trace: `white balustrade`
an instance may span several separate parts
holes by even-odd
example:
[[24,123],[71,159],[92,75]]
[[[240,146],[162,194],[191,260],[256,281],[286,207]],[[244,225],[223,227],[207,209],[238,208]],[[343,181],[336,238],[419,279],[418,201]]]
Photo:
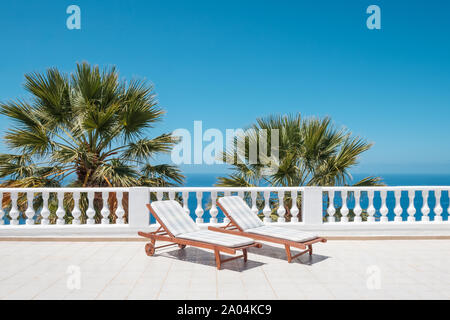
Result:
[[332,222],[331,223],[335,222],[335,218],[334,216],[336,212],[336,210],[334,206],[334,197],[335,191],[333,190],[329,190],[328,193],[328,205],[327,212],[329,216],[328,217],[328,222]]
[[368,193],[368,198],[369,204],[367,210],[368,217],[367,218],[367,222],[375,222],[375,218],[374,216],[376,211],[374,206],[373,203],[374,196],[374,192],[373,190],[369,190]]
[[[51,223],[64,227],[66,222],[80,228],[85,224],[95,224],[96,212],[100,214],[99,226],[106,227],[110,224],[111,213],[115,215],[114,224],[127,226],[126,221],[130,221],[130,217],[126,218],[130,203],[124,208],[125,193],[141,192],[139,197],[132,196],[133,201],[134,227],[144,226],[150,223],[149,214],[145,206],[153,193],[152,199],[162,200],[166,199],[177,200],[179,195],[182,199],[182,206],[188,215],[195,212],[194,221],[199,224],[208,223],[218,224],[219,209],[216,203],[218,197],[224,195],[236,195],[248,201],[251,210],[256,216],[259,212],[259,200],[263,202],[263,222],[268,223],[272,222],[271,214],[276,212],[278,224],[291,223],[318,225],[336,222],[336,211],[341,213],[341,220],[331,227],[339,229],[342,223],[355,226],[368,223],[381,224],[390,224],[396,222],[402,225],[408,225],[403,222],[402,215],[404,211],[408,214],[407,223],[426,226],[430,220],[434,224],[448,224],[448,217],[443,211],[450,211],[450,207],[447,203],[447,195],[450,188],[443,186],[434,187],[430,186],[378,187],[344,187],[225,187],[180,187],[148,188],[144,187],[130,188],[0,188],[0,230],[6,230],[9,225],[24,228],[28,225],[42,225],[52,229]],[[189,193],[196,193],[196,205],[189,208]],[[302,197],[302,223],[299,223],[299,214],[298,197]],[[209,220],[204,215],[205,210],[203,201],[208,198]],[[323,207],[324,193],[328,196],[327,208]],[[436,200],[432,207],[428,201],[431,196]],[[328,214],[327,221],[323,220],[324,209]],[[423,202],[419,207],[416,203],[421,197]],[[380,219],[375,219],[377,209],[380,213]],[[286,222],[286,216],[289,211],[290,222]],[[441,206],[441,198],[444,191],[445,197]],[[407,194],[408,202],[406,207],[406,199],[401,197]],[[350,210],[354,214],[354,218],[350,220]],[[381,202],[375,201],[379,193]],[[55,208],[56,212],[51,213],[49,208]],[[71,207],[70,213],[65,211],[67,207]],[[72,222],[67,215],[73,217]],[[130,199],[129,193],[126,199]],[[434,214],[430,216],[431,210]]]
[[10,211],[9,214],[11,218],[10,223],[12,225],[18,225],[19,223],[18,218],[20,214],[20,212],[18,209],[17,204],[18,196],[18,192],[11,192],[11,202],[12,202],[11,206],[12,206]]
[[294,223],[299,221],[298,217],[299,211],[298,207],[297,206],[297,192],[296,190],[292,190],[291,193],[292,205],[290,210],[291,216],[291,222],[293,222]]
[[183,207],[187,215],[190,215],[190,211],[188,206],[189,192],[185,191],[183,192],[182,193]]
[[387,213],[388,215],[388,209],[386,203],[387,191],[385,190],[381,190],[380,193],[380,197],[382,201],[382,204],[380,208],[380,213],[381,215],[380,222],[388,222]]
[[355,214],[354,218],[354,222],[356,222],[357,223],[362,222],[361,213],[362,213],[362,209],[360,205],[360,189],[359,191],[358,189],[354,191],[355,202],[354,213]]
[[217,219],[218,210],[216,204],[217,197],[217,193],[216,191],[212,191],[211,194],[211,205],[210,214],[211,218],[210,219],[210,223],[216,223],[218,222]]
[[426,222],[430,221],[429,217],[430,209],[428,205],[428,200],[429,190],[423,190],[422,192],[423,204],[421,209],[422,217],[422,221]]
[[117,206],[115,213],[116,217],[117,217],[116,222],[118,224],[123,224],[125,223],[124,219],[125,211],[123,207],[123,202],[122,204],[123,198],[123,192],[121,191],[116,192]]
[[4,225],[4,221],[5,211],[3,209],[3,192],[0,192],[0,225]]
[[395,216],[396,214],[394,221],[397,222],[402,222],[402,218],[401,215],[403,211],[400,204],[401,194],[401,190],[395,190],[394,195],[395,193],[395,202],[396,202],[394,210]]
[[195,211],[196,217],[197,215],[196,222],[197,223],[203,223],[204,221],[202,217],[204,212],[203,208],[202,207],[202,202],[203,192],[199,191],[197,191],[196,194],[197,203],[197,207]]
[[342,202],[341,213],[341,222],[344,223],[348,222],[348,218],[347,216],[349,212],[349,210],[347,204],[347,191],[343,190],[341,193]]
[[251,211],[256,215],[257,215],[259,210],[258,211],[257,204],[257,195],[258,195],[256,191],[251,191],[251,198],[252,202]]
[[272,211],[269,204],[270,200],[270,191],[264,191],[264,201],[265,205],[263,209],[264,218],[263,221],[267,223],[273,222],[270,216]]
[[435,212],[434,222],[442,222],[442,217],[441,215],[443,211],[442,207],[440,203],[441,193],[441,189],[440,191],[439,189],[434,191],[435,193],[436,205],[435,203],[434,214]]
[[72,224],[77,225],[81,224],[80,218],[81,216],[81,211],[79,207],[80,193],[81,192],[74,192],[73,195],[74,206],[72,211],[71,213],[73,217]]
[[416,221],[414,216],[416,212],[416,210],[414,206],[415,191],[413,190],[408,190],[409,205],[407,209],[408,216],[407,221],[412,222]]
[[94,191],[89,191],[88,194],[88,202],[89,200],[88,208],[86,212],[87,218],[88,216],[87,223],[88,224],[95,224],[95,220],[94,219],[95,215],[94,202],[95,195]]
[[102,194],[103,206],[100,213],[102,214],[101,224],[109,224],[109,217],[110,213],[108,201],[109,195],[109,193],[104,191]]
[[284,191],[279,191],[278,194],[278,206],[277,213],[278,217],[277,221],[280,222],[285,222],[285,218],[284,218],[286,211],[285,207],[284,206]]
[[57,192],[58,206],[56,213],[57,217],[57,222],[55,222],[59,225],[64,225],[65,223],[65,222],[64,218],[66,213],[64,207],[64,192],[60,191],[61,192]]
[[40,213],[41,217],[42,217],[41,224],[43,225],[47,225],[49,224],[49,220],[50,212],[48,208],[49,192],[45,191],[42,194],[43,203],[43,207]]
[[33,220],[35,213],[35,211],[33,207],[34,194],[35,193],[30,191],[28,192],[27,193],[27,208],[25,212],[26,218],[27,216],[26,223],[27,225],[31,225],[34,224],[34,220]]

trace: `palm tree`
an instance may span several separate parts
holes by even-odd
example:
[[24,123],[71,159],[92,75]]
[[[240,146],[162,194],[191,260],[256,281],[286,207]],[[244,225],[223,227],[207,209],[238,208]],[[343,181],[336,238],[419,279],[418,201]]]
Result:
[[25,88],[32,96],[30,101],[20,100],[0,103],[0,113],[13,121],[14,126],[7,130],[4,139],[14,153],[0,155],[0,178],[6,179],[1,185],[16,187],[32,187],[61,186],[67,177],[75,177],[69,186],[84,187],[171,186],[182,182],[184,178],[178,168],[167,164],[152,165],[151,161],[157,153],[168,153],[177,141],[169,132],[152,138],[146,137],[146,131],[162,119],[164,112],[157,104],[152,86],[143,81],[134,80],[129,82],[119,81],[119,75],[115,68],[100,70],[98,66],[82,63],[77,65],[76,71],[68,76],[54,68],[48,69],[46,73],[33,73],[25,75]]
[[[218,177],[217,186],[259,186],[263,185],[282,186],[325,186],[348,185],[353,181],[349,170],[357,164],[359,156],[373,145],[354,135],[346,129],[336,129],[328,117],[321,119],[313,118],[303,119],[299,113],[295,115],[273,116],[257,119],[255,124],[251,125],[244,134],[235,138],[234,145],[222,154],[222,159],[240,159],[239,164],[236,160],[232,165],[232,173],[224,177]],[[266,130],[268,139],[267,149],[270,150],[271,146],[270,138],[273,130],[278,130],[279,141],[278,148],[278,159],[264,155],[265,159],[258,158],[258,163],[250,163],[249,158],[251,144],[258,145],[259,139],[258,131],[262,129]],[[382,185],[380,177],[369,176],[355,183],[354,185],[363,186]],[[236,148],[238,139],[247,139],[244,148]],[[286,209],[289,213],[290,203],[290,198],[286,197]],[[302,201],[299,196],[298,201]]]

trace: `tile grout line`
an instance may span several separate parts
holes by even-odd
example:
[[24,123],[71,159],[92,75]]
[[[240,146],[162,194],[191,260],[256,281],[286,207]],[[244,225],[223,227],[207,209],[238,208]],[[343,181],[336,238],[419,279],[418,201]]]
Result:
[[155,298],[155,299],[159,299],[160,294],[167,278],[170,271],[173,265],[173,261],[171,261],[169,268],[168,268],[165,276],[162,282],[159,290]]
[[[10,276],[1,280],[0,282],[4,280],[10,279],[10,278],[31,267],[31,266],[44,260],[51,256],[56,251],[56,249],[52,251],[52,252],[45,256],[39,259],[33,263],[23,268]],[[26,286],[26,283],[10,291],[5,295],[0,297],[0,299],[2,299],[7,296]],[[56,247],[57,249],[59,248],[57,247]]]
[[[96,299],[98,299],[101,294],[106,288],[120,273],[131,260],[134,256],[133,254],[133,256],[129,258],[129,260],[125,263],[124,264],[120,269],[115,275],[115,276],[110,279],[105,285],[101,291],[99,292],[95,298]],[[108,261],[113,257],[115,253],[113,253],[109,259],[106,261]],[[137,254],[136,252],[135,254]]]
[[[60,277],[50,285],[46,288],[44,289],[40,292],[31,298],[33,300],[37,298],[40,294],[46,290],[47,290],[56,283],[63,278],[64,278],[65,275],[63,275]],[[80,265],[86,261],[90,258],[101,249],[99,248],[96,250],[90,255],[83,260],[80,264]],[[68,293],[63,296],[65,297],[70,293]],[[87,247],[89,245],[85,245],[83,248]]]
[[264,267],[260,268],[262,269],[262,272],[268,283],[270,287],[276,298],[276,299],[280,299],[279,298],[269,279],[264,269]]

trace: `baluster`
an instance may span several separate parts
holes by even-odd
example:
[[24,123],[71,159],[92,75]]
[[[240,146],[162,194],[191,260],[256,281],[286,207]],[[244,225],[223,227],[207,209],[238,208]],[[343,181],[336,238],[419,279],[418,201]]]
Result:
[[407,209],[408,216],[407,221],[410,222],[414,222],[415,220],[414,214],[416,213],[416,210],[414,206],[415,191],[413,190],[408,190],[409,205]]
[[443,210],[440,203],[441,194],[441,190],[435,190],[434,193],[435,191],[436,204],[434,210],[435,215],[434,220],[436,222],[440,222],[444,221],[442,219],[441,213],[442,215]]
[[156,196],[157,196],[157,200],[160,201],[164,200],[163,199],[163,197],[164,195],[162,191],[157,191]]
[[334,197],[335,191],[333,190],[329,190],[328,193],[329,202],[327,210],[328,215],[329,214],[328,218],[328,222],[335,222],[335,218],[334,216],[336,212],[334,205]]
[[116,193],[117,203],[117,208],[115,212],[116,217],[117,215],[116,224],[124,224],[125,222],[124,218],[125,212],[122,201],[123,199],[123,193],[124,192],[120,191]]
[[197,203],[197,207],[195,211],[197,217],[196,219],[196,223],[203,223],[204,221],[202,217],[204,212],[203,208],[202,207],[202,200],[203,192],[199,191],[196,192]]
[[259,210],[258,211],[257,204],[257,192],[255,191],[251,191],[251,195],[252,203],[251,211],[256,215],[257,215]]
[[376,211],[374,206],[373,203],[374,196],[374,192],[373,190],[369,190],[368,193],[368,200],[369,202],[367,210],[368,215],[367,222],[375,222],[375,218],[374,215]]
[[291,222],[299,222],[298,216],[299,210],[297,206],[297,199],[298,195],[297,190],[294,190],[292,191],[291,192],[292,206],[290,211],[291,215]]
[[173,191],[169,191],[169,200],[174,200],[175,198],[175,192]]
[[88,208],[86,212],[86,214],[88,218],[86,223],[89,224],[95,224],[94,215],[95,217],[94,200],[95,196],[95,192],[93,191],[89,191],[88,193],[88,197],[89,203]]
[[401,190],[395,190],[394,195],[395,193],[396,206],[395,204],[394,212],[396,216],[395,215],[394,221],[397,222],[402,222],[402,218],[401,215],[403,211],[400,204],[401,194]]
[[18,193],[16,192],[12,192],[10,195],[12,203],[12,206],[10,211],[9,214],[11,218],[10,224],[13,225],[18,225],[19,223],[18,218],[20,214],[20,212],[17,207]]
[[40,214],[42,218],[41,223],[43,225],[48,225],[49,223],[49,219],[50,212],[48,208],[48,206],[49,192],[45,191],[42,194],[43,203],[43,207]]
[[3,192],[0,192],[0,225],[3,225],[4,223],[4,219],[5,213],[3,209]]
[[74,205],[73,209],[71,213],[74,219],[72,220],[72,224],[77,225],[78,225],[82,222],[80,222],[81,211],[79,207],[80,194],[81,193],[77,191],[73,193],[73,197]]
[[190,211],[188,206],[189,192],[185,191],[183,191],[182,195],[183,203],[183,207],[186,213],[186,214],[190,215]]
[[269,201],[270,199],[270,191],[264,191],[264,197],[265,205],[263,211],[264,217],[263,221],[267,223],[271,223],[272,221],[270,216],[271,212]]
[[27,216],[26,223],[28,225],[33,225],[34,223],[33,216],[34,218],[35,212],[35,211],[33,207],[34,192],[27,192],[27,208],[25,212],[26,218]]
[[102,195],[103,205],[100,213],[102,214],[101,224],[109,224],[109,217],[110,213],[108,201],[109,196],[109,192],[105,191],[101,193],[103,194]]
[[285,222],[285,218],[284,216],[286,212],[286,210],[284,206],[284,191],[278,191],[278,197],[279,203],[277,211],[278,218],[277,221],[280,222]]
[[[225,224],[231,223],[230,222],[230,220],[226,215],[223,221]],[[225,191],[224,194],[224,196],[231,196],[231,192],[229,191]]]
[[449,206],[447,210],[447,211],[449,215],[449,217],[447,217],[447,221],[450,221],[450,189],[448,192],[449,204]]
[[57,193],[58,203],[58,207],[56,213],[56,214],[58,218],[56,223],[59,225],[64,225],[65,223],[65,222],[64,218],[66,213],[64,209],[64,192],[60,191],[58,192]]
[[380,210],[381,216],[380,221],[383,222],[388,222],[387,213],[388,213],[388,209],[386,203],[387,191],[385,190],[381,190],[380,193],[380,195],[382,202]]
[[216,191],[211,191],[211,205],[210,214],[211,218],[210,219],[210,223],[216,223],[218,222],[217,219],[218,210],[216,205],[217,193]]
[[341,213],[342,214],[341,218],[341,222],[344,223],[348,222],[348,216],[349,210],[347,204],[347,192],[346,190],[342,190],[341,193],[342,202]]
[[362,222],[361,213],[362,213],[362,209],[360,205],[360,189],[359,191],[358,189],[354,191],[355,202],[354,213],[355,214],[354,218],[354,222]]
[[243,199],[244,197],[244,191],[240,190],[239,192],[238,190],[238,196]]
[[430,213],[430,209],[428,205],[428,201],[429,191],[427,190],[422,190],[423,205],[421,209],[422,214],[422,218],[421,220],[426,222],[430,221],[428,214]]

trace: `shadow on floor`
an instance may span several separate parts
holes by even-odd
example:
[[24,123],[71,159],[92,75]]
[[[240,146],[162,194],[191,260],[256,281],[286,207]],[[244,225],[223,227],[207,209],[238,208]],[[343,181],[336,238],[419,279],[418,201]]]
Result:
[[[250,248],[249,251],[251,253],[257,255],[267,256],[268,257],[287,261],[286,252],[284,248],[268,245],[270,244],[263,243],[263,247],[258,249],[254,248]],[[293,259],[291,263],[299,263],[307,265],[312,265],[321,262],[331,257],[315,254],[313,250],[313,255],[311,256],[307,253],[297,258]],[[292,256],[298,253],[301,251],[291,248]]]
[[[213,251],[203,250],[193,247],[187,247],[184,249],[179,249],[168,251],[156,253],[155,256],[161,256],[173,259],[195,263],[201,264],[209,266],[216,268],[216,265]],[[222,269],[230,270],[240,272],[254,268],[262,266],[264,263],[252,260],[249,258],[246,263],[242,258],[231,261],[222,263],[221,268]],[[221,258],[224,259],[234,256],[230,255],[221,253]],[[242,252],[239,252],[235,255],[240,255]]]

